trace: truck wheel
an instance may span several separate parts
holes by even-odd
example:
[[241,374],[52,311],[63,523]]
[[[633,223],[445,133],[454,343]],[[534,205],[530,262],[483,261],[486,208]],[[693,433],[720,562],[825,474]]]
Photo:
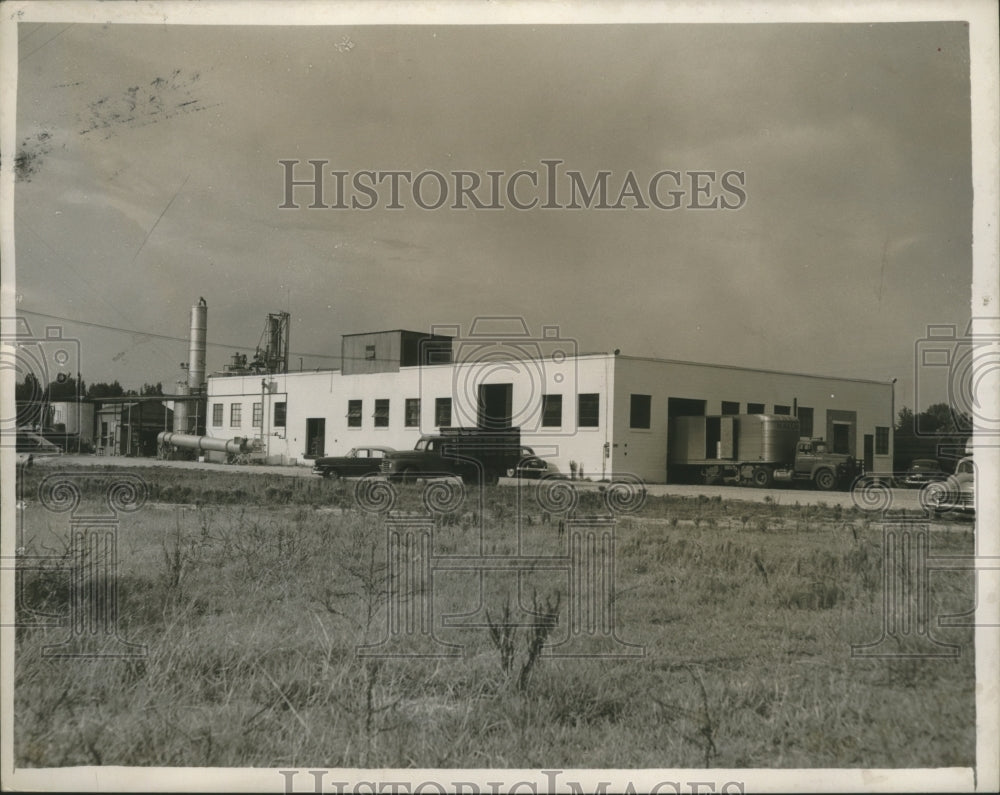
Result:
[[323,478],[333,480],[338,480],[340,477],[339,473],[333,469],[329,469],[323,471]]
[[824,491],[832,491],[836,486],[836,478],[832,470],[826,469],[822,469],[815,474],[814,479],[815,484],[818,489]]
[[769,488],[773,483],[773,472],[769,469],[765,467],[755,467],[752,477],[753,485],[758,488]]
[[401,472],[400,477],[401,482],[405,484],[412,484],[416,482],[418,472],[411,468],[406,468]]

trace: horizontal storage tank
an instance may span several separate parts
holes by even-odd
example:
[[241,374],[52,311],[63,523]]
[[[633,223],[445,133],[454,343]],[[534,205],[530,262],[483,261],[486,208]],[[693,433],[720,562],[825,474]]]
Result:
[[160,432],[157,437],[157,445],[172,445],[179,448],[206,451],[222,452],[235,454],[248,452],[249,446],[246,438],[235,438],[231,440],[173,432]]

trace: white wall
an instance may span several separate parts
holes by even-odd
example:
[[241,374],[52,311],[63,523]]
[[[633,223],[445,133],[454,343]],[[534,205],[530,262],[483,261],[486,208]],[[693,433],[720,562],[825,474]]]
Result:
[[[264,394],[265,422],[265,444],[270,461],[306,464],[306,419],[325,418],[325,455],[341,455],[354,446],[382,445],[400,449],[411,449],[422,433],[435,433],[435,398],[452,398],[451,425],[471,426],[476,424],[476,398],[480,383],[512,383],[512,424],[521,427],[523,443],[533,447],[541,457],[554,461],[561,471],[568,473],[570,460],[580,463],[588,476],[601,475],[604,445],[609,439],[611,404],[608,385],[612,370],[607,356],[580,357],[545,366],[536,361],[477,362],[466,364],[401,368],[399,372],[343,375],[338,371],[305,372],[271,375],[265,379],[274,383],[274,392]],[[251,376],[213,376],[209,378],[207,435],[219,438],[261,438],[261,429],[252,426],[253,404],[261,401],[261,375]],[[601,406],[598,428],[577,429],[577,393],[598,393]],[[550,428],[541,427],[541,394],[563,394],[562,426]],[[420,398],[420,427],[405,427],[405,399]],[[374,422],[375,399],[390,400],[389,426],[376,428]],[[362,427],[348,428],[348,400],[362,400]],[[287,406],[286,428],[273,428],[273,403],[284,400]],[[223,404],[222,426],[213,424],[213,404]],[[231,425],[231,406],[235,403],[241,406],[239,425]]]

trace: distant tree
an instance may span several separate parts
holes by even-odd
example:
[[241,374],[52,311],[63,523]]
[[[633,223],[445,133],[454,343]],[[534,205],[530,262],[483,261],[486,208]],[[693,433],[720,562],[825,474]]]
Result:
[[931,406],[925,411],[916,414],[905,406],[898,411],[895,429],[894,450],[894,470],[904,472],[915,458],[937,459],[945,469],[950,469],[956,462],[971,435],[972,419],[966,412],[956,411],[948,403],[939,403]]
[[158,382],[155,384],[150,384],[144,383],[141,389],[140,394],[143,396],[158,396],[163,395],[162,382]]
[[24,382],[20,382],[15,385],[15,400],[20,403],[40,399],[43,395],[44,390],[34,373],[29,371],[25,376]]
[[82,380],[79,381],[70,376],[58,378],[48,383],[47,397],[50,402],[65,401],[74,401],[85,394]]
[[98,399],[103,398],[120,397],[126,395],[125,391],[118,381],[116,380],[111,383],[100,382],[92,384],[88,387],[86,395],[89,398]]

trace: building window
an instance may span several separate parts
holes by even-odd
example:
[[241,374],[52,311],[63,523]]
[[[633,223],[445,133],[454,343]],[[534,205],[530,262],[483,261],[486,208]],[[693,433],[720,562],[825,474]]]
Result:
[[437,398],[435,401],[435,425],[438,427],[447,427],[451,425],[451,398]]
[[562,394],[542,395],[542,427],[561,427],[562,423]]
[[284,428],[286,425],[286,402],[283,401],[274,403],[274,415],[273,426],[276,428]]
[[578,427],[599,427],[600,400],[600,395],[597,393],[585,393],[578,395]]
[[740,411],[740,403],[731,401],[722,401],[721,415],[738,415]]
[[800,438],[812,438],[813,432],[813,420],[814,412],[812,408],[799,406],[798,411],[798,417],[800,425]]
[[362,400],[348,400],[347,426],[350,428],[360,428],[362,425]]
[[242,403],[232,403],[230,407],[230,427],[240,427],[241,425]]
[[263,402],[253,402],[253,427],[258,428],[262,428],[263,420]]
[[390,399],[375,399],[374,422],[374,427],[379,428],[384,428],[389,427],[389,417]]
[[405,427],[419,427],[420,419],[420,398],[407,398],[405,402]]
[[651,407],[651,395],[633,394],[630,397],[630,428],[635,429],[650,429]]
[[876,425],[875,432],[875,455],[889,455],[889,450],[890,428]]
[[221,427],[223,424],[223,417],[224,405],[221,403],[213,403],[212,423],[214,427]]
[[747,403],[747,414],[761,414],[765,413],[765,405],[758,403]]
[[365,350],[365,356],[366,360],[375,360],[376,356],[376,345],[366,345]]
[[773,413],[779,415],[791,415],[791,407],[786,405],[780,405],[776,404],[774,407]]

